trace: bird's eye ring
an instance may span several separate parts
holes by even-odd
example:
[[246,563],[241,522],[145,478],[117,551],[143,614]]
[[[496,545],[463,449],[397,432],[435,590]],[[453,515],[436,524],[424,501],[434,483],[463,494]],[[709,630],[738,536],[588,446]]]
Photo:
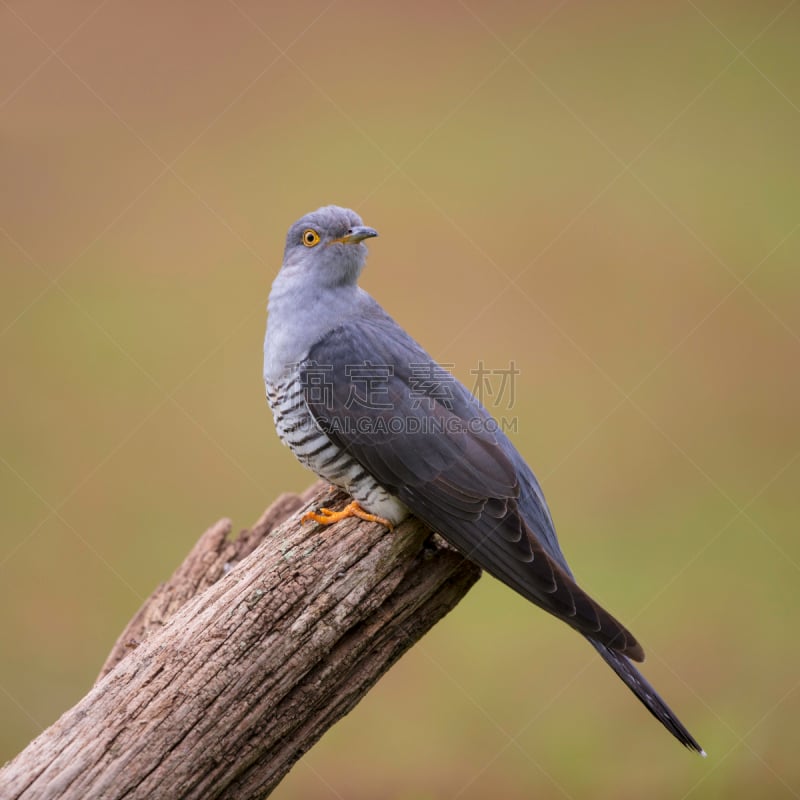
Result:
[[320,236],[315,230],[311,229],[306,229],[302,235],[302,243],[307,247],[312,247],[316,245],[320,240]]

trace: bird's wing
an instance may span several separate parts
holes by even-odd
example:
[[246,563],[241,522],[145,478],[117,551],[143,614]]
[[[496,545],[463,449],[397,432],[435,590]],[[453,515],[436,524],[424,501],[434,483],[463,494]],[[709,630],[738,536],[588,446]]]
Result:
[[586,594],[573,580],[556,544],[554,531],[540,529],[551,520],[545,506],[530,514],[531,503],[544,504],[528,491],[523,503],[530,513],[520,512],[520,477],[515,462],[522,461],[489,413],[456,378],[441,367],[389,317],[377,310],[334,330],[313,347],[301,367],[305,399],[311,413],[330,439],[349,453],[378,483],[401,500],[410,510],[467,556],[510,587],[584,634],[636,660],[643,660],[643,651],[630,632]]

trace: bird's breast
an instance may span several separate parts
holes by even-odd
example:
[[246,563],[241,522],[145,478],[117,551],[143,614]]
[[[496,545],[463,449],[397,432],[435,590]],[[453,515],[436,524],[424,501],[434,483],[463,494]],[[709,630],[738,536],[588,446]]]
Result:
[[273,414],[274,424],[279,438],[293,453],[301,463],[322,478],[348,492],[367,511],[387,519],[396,525],[409,514],[404,504],[383,487],[353,458],[321,429],[306,404],[300,369],[276,381],[265,380],[268,402]]

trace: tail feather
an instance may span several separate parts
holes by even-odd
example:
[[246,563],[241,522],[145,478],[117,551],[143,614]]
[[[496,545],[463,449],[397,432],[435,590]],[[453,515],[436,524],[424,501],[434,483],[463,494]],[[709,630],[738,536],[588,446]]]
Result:
[[603,644],[587,636],[588,640],[600,655],[650,712],[673,736],[685,746],[705,757],[706,753],[655,690],[627,657]]

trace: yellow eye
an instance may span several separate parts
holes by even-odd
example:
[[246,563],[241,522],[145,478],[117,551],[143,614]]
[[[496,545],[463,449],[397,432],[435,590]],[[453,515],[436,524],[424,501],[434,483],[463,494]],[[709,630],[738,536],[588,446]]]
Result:
[[320,240],[320,236],[315,230],[311,229],[306,229],[303,233],[302,237],[302,241],[304,245],[308,247],[312,247],[316,245]]

